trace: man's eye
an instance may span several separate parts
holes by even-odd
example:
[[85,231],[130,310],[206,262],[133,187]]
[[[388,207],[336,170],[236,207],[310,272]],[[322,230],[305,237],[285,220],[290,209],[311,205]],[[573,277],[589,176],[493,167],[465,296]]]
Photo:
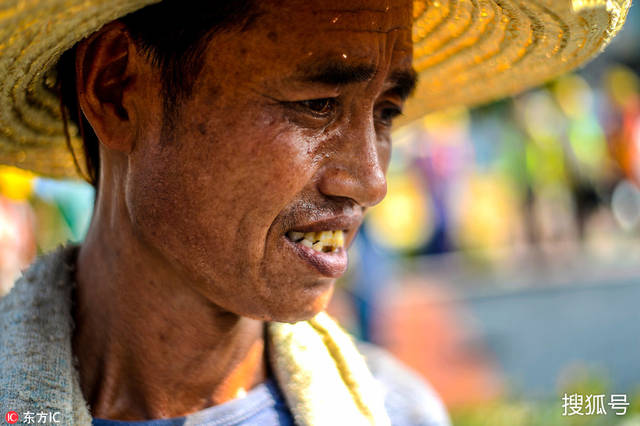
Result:
[[384,107],[380,112],[378,117],[378,121],[382,124],[386,126],[391,126],[394,118],[402,114],[402,110],[397,107]]
[[336,103],[335,99],[331,98],[319,98],[321,99],[306,100],[297,102],[298,105],[308,110],[314,114],[320,116],[326,116],[333,112]]

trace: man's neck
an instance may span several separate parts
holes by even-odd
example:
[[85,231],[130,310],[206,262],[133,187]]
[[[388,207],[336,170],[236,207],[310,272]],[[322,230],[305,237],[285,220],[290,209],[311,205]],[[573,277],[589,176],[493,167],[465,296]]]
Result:
[[94,223],[78,256],[76,302],[74,313],[76,324],[73,340],[73,350],[78,359],[81,387],[94,417],[129,420],[176,417],[234,399],[265,380],[264,323],[226,312],[194,290],[187,279],[131,238],[123,241],[126,230],[114,234],[101,227],[99,218],[94,218]]

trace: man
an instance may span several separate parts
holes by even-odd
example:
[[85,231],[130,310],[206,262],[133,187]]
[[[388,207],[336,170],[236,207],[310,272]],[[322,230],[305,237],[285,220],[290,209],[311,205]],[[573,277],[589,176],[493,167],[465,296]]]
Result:
[[[3,410],[60,412],[64,424],[115,424],[109,420],[150,421],[144,424],[448,424],[442,405],[426,386],[384,354],[365,348],[366,364],[348,337],[323,313],[336,279],[347,269],[347,251],[367,209],[384,198],[391,147],[391,125],[417,81],[412,65],[412,16],[424,17],[417,27],[422,75],[430,68],[423,65],[456,43],[456,14],[467,8],[480,23],[491,11],[495,27],[517,33],[519,28],[502,25],[523,12],[508,5],[461,3],[450,17],[440,14],[442,5],[380,0],[228,2],[74,1],[53,0],[9,6],[6,29],[13,64],[1,63],[8,71],[0,113],[7,162],[52,174],[66,173],[59,152],[61,123],[74,116],[81,131],[88,178],[98,189],[89,235],[80,247],[67,247],[36,262],[0,305],[2,386],[0,406]],[[581,44],[599,48],[620,26],[629,3],[593,4],[581,12],[565,8],[558,19],[598,25],[599,38]],[[481,97],[472,84],[460,89],[470,103],[502,94],[505,88],[488,85]],[[50,94],[55,87],[64,94],[65,108],[56,116]],[[428,55],[426,34],[451,31]],[[528,85],[548,77],[548,70],[520,83]],[[591,55],[578,49],[572,67]],[[64,50],[57,77],[50,72]],[[527,15],[533,20],[547,12],[536,10]],[[77,138],[67,143],[78,156]],[[437,84],[428,88],[437,104]],[[569,34],[565,45],[579,45]],[[546,31],[542,23],[532,32]]]

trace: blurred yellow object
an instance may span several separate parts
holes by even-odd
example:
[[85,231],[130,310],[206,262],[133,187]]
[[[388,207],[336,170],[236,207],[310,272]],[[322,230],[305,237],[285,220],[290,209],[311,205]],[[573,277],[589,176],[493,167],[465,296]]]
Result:
[[593,105],[593,96],[591,88],[583,78],[577,75],[573,74],[558,79],[553,86],[553,91],[556,100],[562,110],[568,117],[575,118],[580,118],[590,113]]
[[532,178],[535,183],[543,185],[551,184],[555,184],[559,182],[566,182],[567,176],[567,171],[565,166],[563,149],[561,143],[542,145],[529,141],[525,147],[525,163],[527,172]]
[[462,246],[468,248],[493,248],[505,245],[511,242],[514,236],[518,216],[517,201],[512,187],[507,179],[499,175],[475,175],[470,179],[460,195],[460,202],[458,216],[459,223],[457,239]]
[[410,250],[417,249],[425,243],[433,231],[433,220],[429,207],[429,201],[426,190],[422,188],[418,178],[410,174],[389,175],[388,184],[388,193],[385,199],[369,213],[369,221],[372,238],[381,246],[397,250]]
[[636,74],[630,69],[621,65],[616,65],[606,72],[603,78],[604,82],[604,86],[611,98],[619,107],[624,108],[631,102],[632,102],[637,98],[640,91],[640,82]]
[[0,166],[0,193],[8,198],[15,200],[25,200],[31,195],[33,187],[33,181],[35,177],[34,173],[13,167],[5,166]]

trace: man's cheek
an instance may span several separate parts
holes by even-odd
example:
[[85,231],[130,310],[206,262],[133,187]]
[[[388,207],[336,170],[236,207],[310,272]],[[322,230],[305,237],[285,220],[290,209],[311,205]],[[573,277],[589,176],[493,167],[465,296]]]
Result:
[[309,142],[290,132],[281,132],[264,139],[256,158],[257,168],[262,176],[263,182],[271,187],[277,186],[280,191],[297,193],[301,187],[304,187],[314,174],[316,167],[316,156]]

